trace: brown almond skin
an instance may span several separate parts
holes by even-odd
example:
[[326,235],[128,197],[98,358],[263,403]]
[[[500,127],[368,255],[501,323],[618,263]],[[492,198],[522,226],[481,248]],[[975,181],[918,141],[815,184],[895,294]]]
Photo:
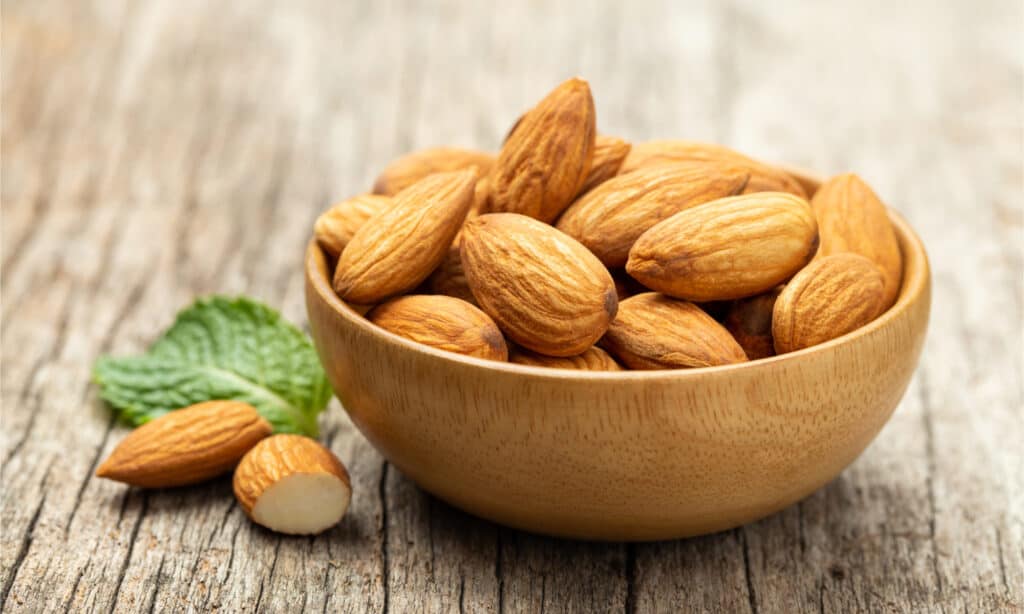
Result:
[[413,289],[423,282],[440,263],[461,227],[472,204],[476,177],[476,169],[430,175],[396,195],[392,206],[370,220],[359,229],[340,256],[333,279],[334,289],[343,300],[351,303],[372,304]]
[[123,439],[96,471],[97,476],[144,488],[165,488],[197,483],[216,477],[231,470],[248,450],[272,433],[272,427],[251,404],[237,401],[224,400],[204,402],[170,412],[138,427]]
[[787,193],[765,192],[720,199],[682,211],[652,227],[639,238],[630,251],[626,269],[629,274],[650,289],[678,298],[698,302],[737,299],[765,292],[790,278],[812,258],[817,248],[817,225],[807,200]]
[[601,346],[628,368],[645,370],[686,368],[716,366],[744,362],[748,359],[742,349],[724,327],[691,302],[677,300],[654,292],[632,296],[620,304],[618,315],[601,341]]
[[602,336],[615,315],[618,303],[611,275],[595,256],[569,236],[544,223],[522,215],[505,213],[483,215],[466,222],[461,239],[461,258],[467,280],[480,308],[492,317],[507,337],[529,349],[550,356],[572,356],[583,352]]
[[264,492],[280,480],[296,473],[319,474],[328,474],[337,478],[351,491],[350,477],[345,467],[335,454],[314,439],[296,434],[277,434],[263,440],[246,453],[239,463],[233,478],[233,489],[235,496],[246,515],[252,518],[253,509]]
[[416,151],[394,160],[385,168],[375,181],[373,192],[377,194],[392,196],[429,175],[436,173],[463,170],[476,166],[479,176],[484,176],[489,173],[496,158],[494,154],[482,151],[450,147],[436,147]]
[[572,204],[560,218],[556,227],[579,241],[594,253],[607,267],[621,267],[626,264],[630,248],[643,233],[658,223],[683,210],[717,199],[737,194],[743,189],[750,175],[741,167],[697,162],[647,167],[606,181]]
[[552,357],[536,353],[520,348],[515,348],[510,351],[509,361],[513,363],[535,366],[579,370],[602,371],[621,371],[622,367],[606,352],[595,346],[588,349],[579,355],[567,357]]
[[772,332],[773,307],[782,287],[780,286],[766,293],[734,301],[728,304],[722,323],[743,349],[749,360],[755,360],[775,355]]
[[594,154],[590,170],[578,194],[583,195],[609,179],[617,175],[622,164],[631,149],[631,144],[620,138],[598,134],[595,139]]
[[503,146],[489,177],[490,198],[488,204],[488,212],[510,212],[523,214],[550,223],[568,206],[582,187],[591,169],[595,144],[595,112],[589,86],[585,80],[573,78],[561,84],[524,116]]
[[450,247],[441,263],[428,279],[427,283],[430,293],[455,297],[475,305],[476,301],[470,288],[462,265],[460,253],[460,237],[457,237]]
[[502,335],[494,321],[482,311],[468,302],[450,296],[434,295],[409,295],[392,299],[378,306],[367,314],[367,320],[386,330],[416,342],[443,350],[490,360],[506,361],[508,357],[508,348]]
[[643,167],[671,163],[700,161],[741,166],[750,172],[750,178],[742,193],[773,191],[787,192],[805,198],[807,193],[799,182],[783,170],[759,161],[721,145],[691,141],[677,140],[656,140],[634,145],[620,169],[620,174],[625,174]]
[[314,236],[317,242],[326,253],[336,258],[341,254],[345,247],[362,225],[371,218],[381,212],[392,203],[392,199],[386,196],[373,194],[362,194],[340,202],[336,204],[319,216],[314,225]]
[[876,264],[862,256],[849,252],[817,258],[790,280],[775,302],[773,310],[772,330],[775,352],[781,354],[813,346],[846,334],[872,321],[884,308],[884,276]]
[[820,239],[819,256],[848,252],[856,253],[866,257],[880,268],[885,279],[884,309],[895,303],[901,286],[903,265],[901,252],[886,207],[871,188],[856,174],[848,173],[833,177],[821,184],[810,203],[818,222]]

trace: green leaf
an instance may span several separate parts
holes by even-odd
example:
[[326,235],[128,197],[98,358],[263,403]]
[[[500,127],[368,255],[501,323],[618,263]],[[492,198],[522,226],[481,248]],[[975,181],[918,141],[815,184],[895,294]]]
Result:
[[317,435],[318,430],[316,418],[331,398],[331,390],[312,344],[300,330],[283,319],[278,312],[252,299],[215,296],[197,302],[179,313],[174,323],[146,354],[133,357],[99,357],[94,366],[94,379],[101,387],[100,396],[114,407],[118,416],[134,426],[174,410],[207,400],[234,399],[250,403],[273,425],[275,432]]

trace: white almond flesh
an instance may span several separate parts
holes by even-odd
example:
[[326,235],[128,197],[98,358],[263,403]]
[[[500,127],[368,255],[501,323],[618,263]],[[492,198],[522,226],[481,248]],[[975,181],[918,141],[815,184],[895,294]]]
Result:
[[281,533],[305,535],[320,533],[338,523],[347,511],[351,496],[351,484],[347,471],[339,459],[328,449],[313,439],[299,435],[279,434],[264,439],[243,457],[235,473],[233,484],[235,495],[246,514],[256,523]]

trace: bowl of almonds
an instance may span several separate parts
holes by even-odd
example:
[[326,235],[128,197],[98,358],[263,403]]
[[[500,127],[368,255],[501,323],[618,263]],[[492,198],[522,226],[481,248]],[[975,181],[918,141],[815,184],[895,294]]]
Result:
[[750,522],[793,504],[834,478],[862,452],[889,418],[909,383],[921,351],[930,309],[930,274],[924,247],[911,228],[854,173],[823,179],[753,159],[720,145],[673,140],[634,143],[597,133],[590,87],[582,79],[569,79],[520,117],[497,154],[449,147],[420,150],[394,161],[378,176],[370,193],[344,200],[319,216],[306,256],[306,302],[314,341],[333,388],[356,426],[391,463],[423,488],[462,509],[506,525],[546,534],[588,539],[653,540],[705,534]]

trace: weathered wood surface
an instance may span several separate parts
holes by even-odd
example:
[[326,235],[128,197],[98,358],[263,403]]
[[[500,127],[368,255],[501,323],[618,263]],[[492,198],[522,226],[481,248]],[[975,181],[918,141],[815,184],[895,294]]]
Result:
[[[2,4],[2,520],[0,603],[5,611],[450,611],[1007,612],[1024,610],[1024,392],[1022,388],[1022,302],[1024,79],[1022,4],[1015,0],[968,3],[858,3],[734,2],[504,3],[329,2],[25,1]],[[838,479],[796,506],[750,526],[700,539],[641,545],[572,543],[524,534],[469,517],[421,493],[380,458],[333,403],[323,419],[324,438],[351,468],[355,491],[353,508],[342,525],[317,539],[280,537],[251,525],[234,502],[227,479],[195,488],[143,493],[89,476],[127,430],[111,421],[88,378],[97,353],[140,351],[197,293],[248,293],[279,307],[294,321],[305,322],[300,261],[313,218],[330,200],[365,189],[384,162],[410,148],[443,143],[496,147],[513,118],[554,84],[573,73],[592,80],[601,130],[635,140],[674,135],[725,142],[760,156],[825,171],[856,170],[913,223],[931,250],[935,279],[932,326],[919,371],[895,417],[864,455]]]

